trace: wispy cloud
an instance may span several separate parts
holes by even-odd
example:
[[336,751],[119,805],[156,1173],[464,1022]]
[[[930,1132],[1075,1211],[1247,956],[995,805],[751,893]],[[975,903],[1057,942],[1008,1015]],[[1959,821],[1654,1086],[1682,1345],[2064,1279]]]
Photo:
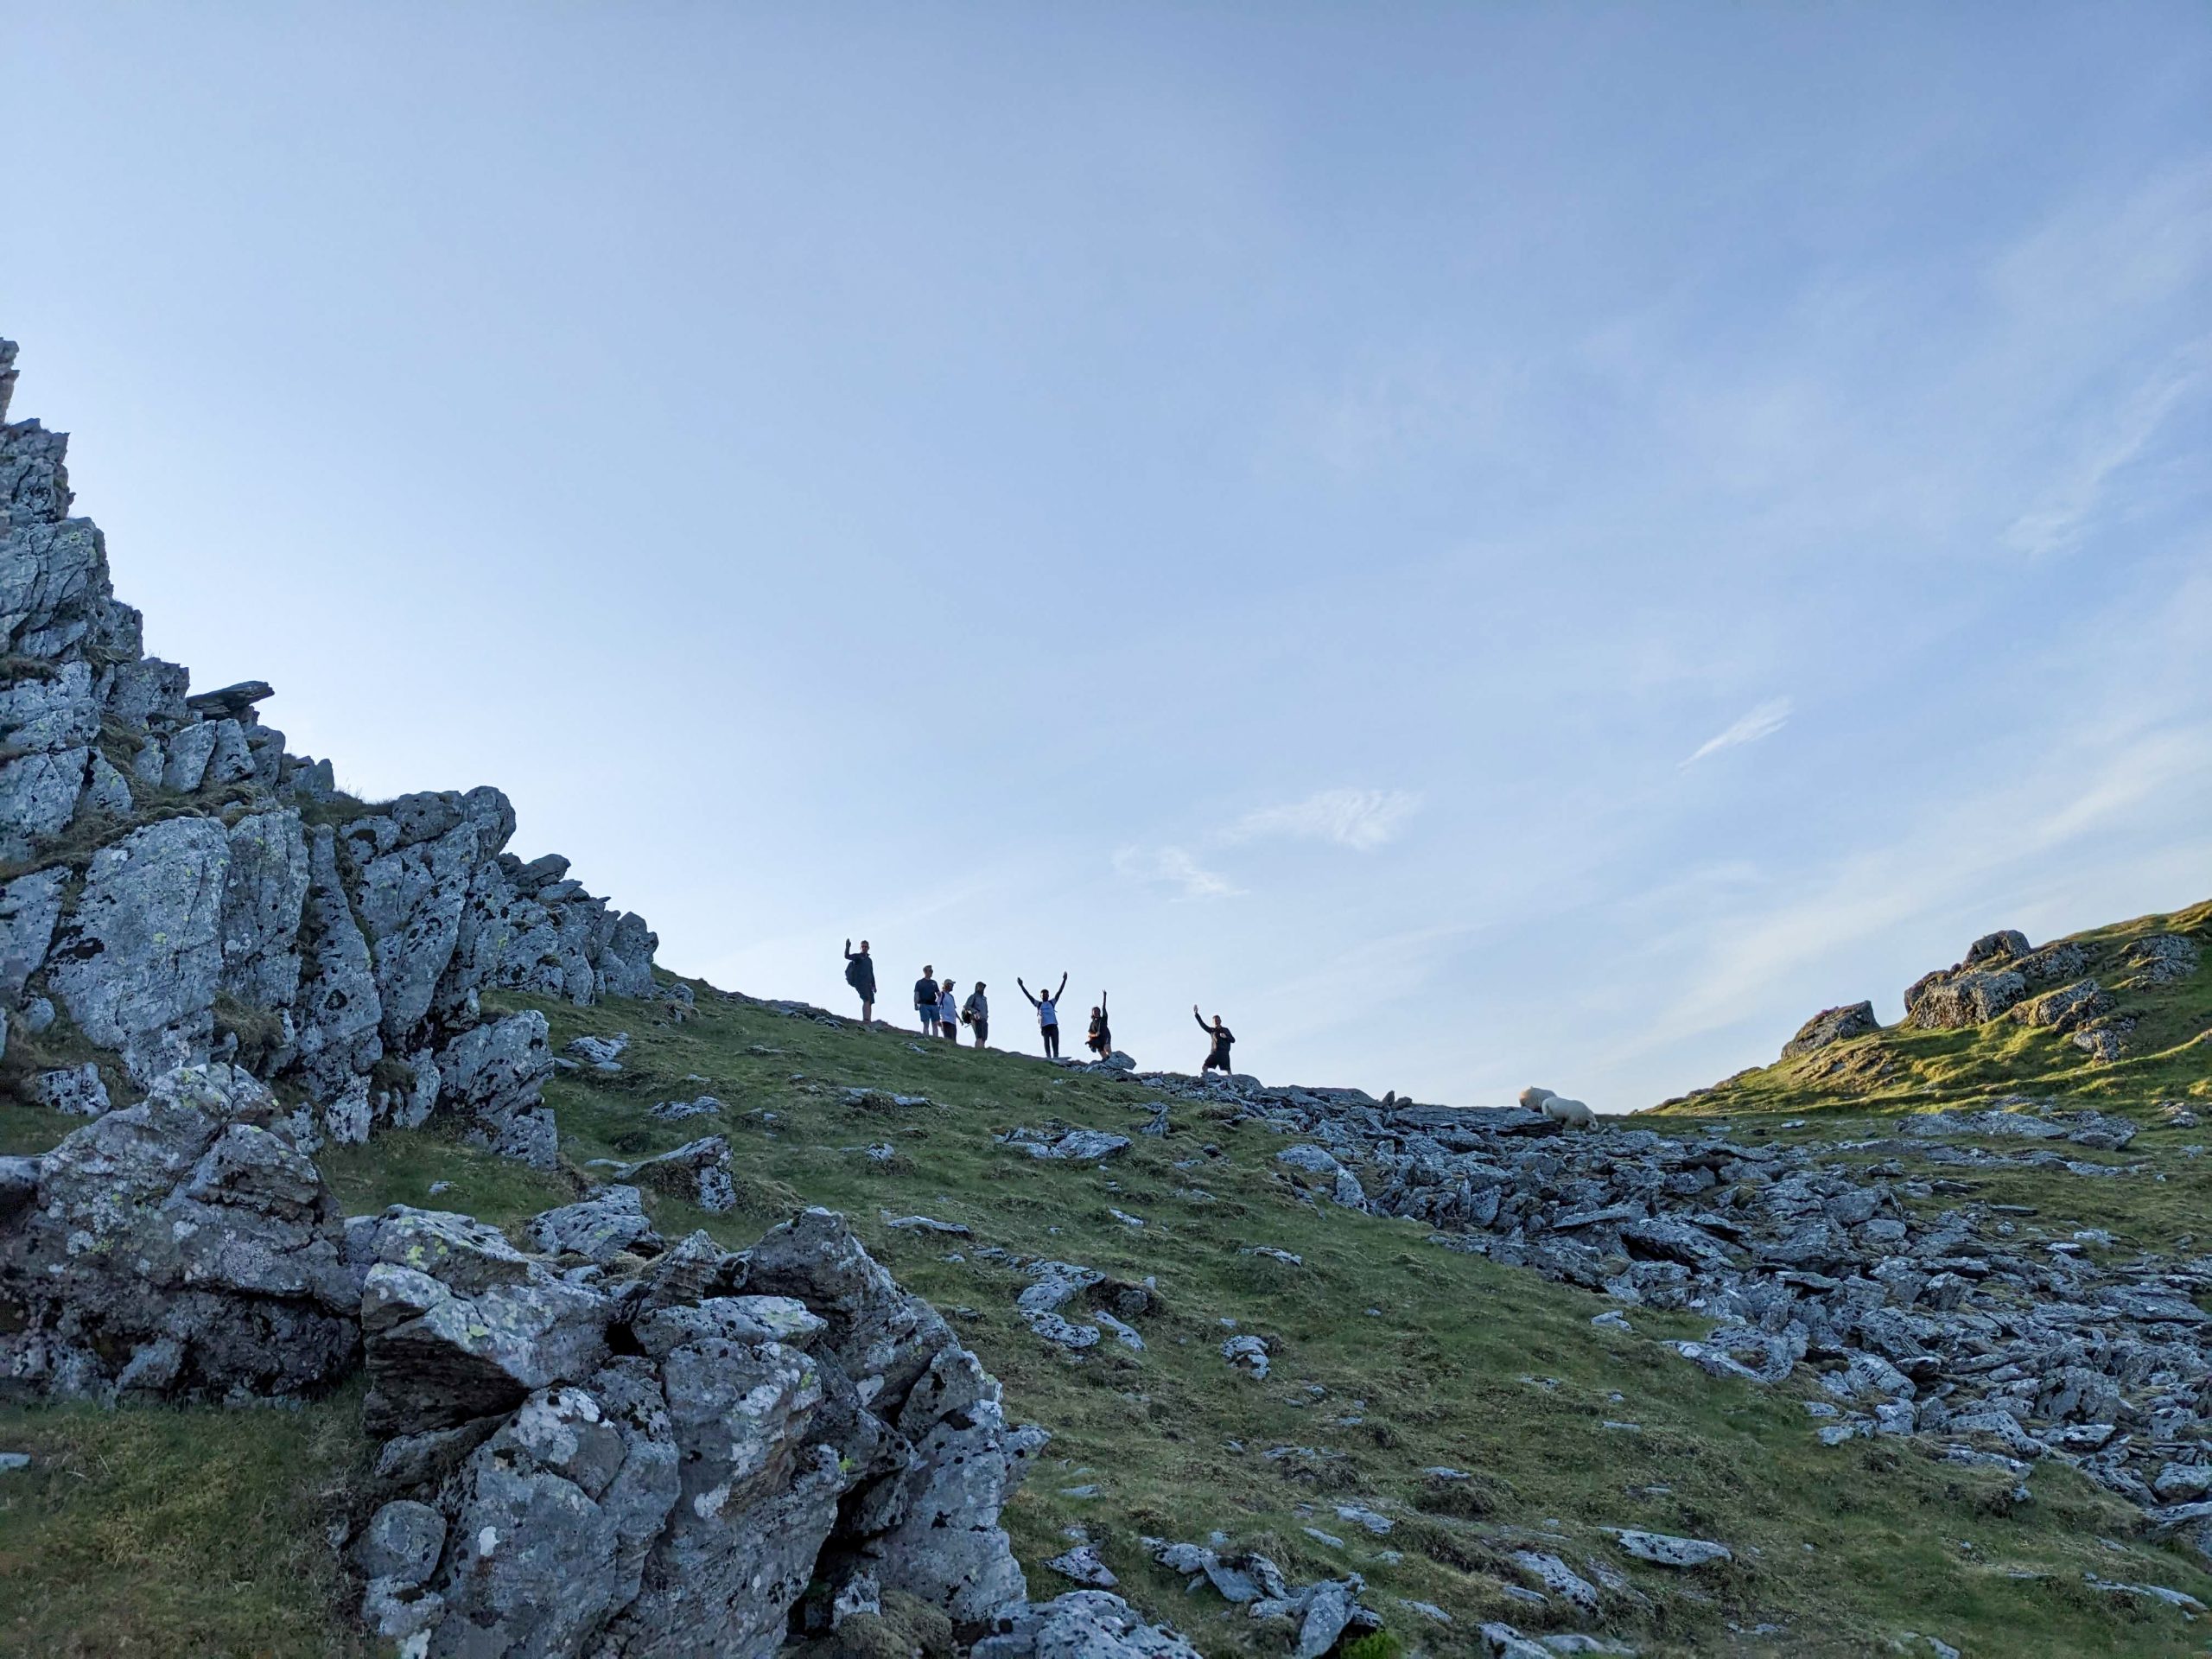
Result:
[[1421,804],[1420,794],[1399,790],[1338,789],[1320,791],[1300,801],[1251,811],[1220,834],[1218,839],[1228,845],[1274,837],[1320,841],[1364,851],[1373,850],[1395,838],[1405,822]]
[[2016,519],[2005,533],[2005,543],[2034,557],[2063,551],[2077,542],[2099,515],[2111,480],[2152,447],[2173,413],[2212,378],[2212,340],[2199,339],[2177,354],[2147,381],[2135,388],[2118,408],[2096,417],[2075,460],[2033,507]]
[[1173,846],[1144,847],[1131,845],[1118,849],[1112,858],[1116,873],[1125,880],[1170,890],[1175,897],[1185,899],[1211,899],[1237,895],[1242,891],[1216,872],[1205,868],[1186,849]]
[[1791,700],[1784,696],[1760,703],[1720,733],[1709,739],[1679,764],[1683,769],[1721,751],[1762,740],[1783,728],[1794,710]]

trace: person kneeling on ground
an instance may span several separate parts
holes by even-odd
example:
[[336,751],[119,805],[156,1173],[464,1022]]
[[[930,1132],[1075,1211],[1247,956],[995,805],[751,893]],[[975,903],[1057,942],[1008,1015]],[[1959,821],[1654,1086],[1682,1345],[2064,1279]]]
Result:
[[1107,1004],[1107,993],[1102,990],[1101,1003],[1091,1010],[1086,1045],[1098,1060],[1103,1060],[1112,1051],[1112,1040]]

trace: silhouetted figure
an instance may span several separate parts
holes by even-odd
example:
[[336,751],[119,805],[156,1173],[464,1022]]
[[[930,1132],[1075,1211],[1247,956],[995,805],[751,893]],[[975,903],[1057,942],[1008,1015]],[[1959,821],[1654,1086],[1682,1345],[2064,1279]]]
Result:
[[845,941],[844,954],[847,963],[845,974],[848,983],[855,989],[862,1003],[862,1023],[865,1027],[872,1024],[874,1002],[876,993],[876,978],[868,941],[863,939],[856,954],[853,950],[849,938]]
[[1086,1045],[1097,1059],[1103,1060],[1111,1052],[1113,1046],[1108,1008],[1108,994],[1102,990],[1101,1002],[1091,1010]]
[[1226,1075],[1232,1072],[1230,1052],[1235,1039],[1233,1033],[1224,1026],[1219,1014],[1215,1015],[1210,1027],[1194,1004],[1193,1015],[1201,1030],[1206,1033],[1211,1041],[1210,1051],[1201,1068],[1201,1076],[1217,1068]]

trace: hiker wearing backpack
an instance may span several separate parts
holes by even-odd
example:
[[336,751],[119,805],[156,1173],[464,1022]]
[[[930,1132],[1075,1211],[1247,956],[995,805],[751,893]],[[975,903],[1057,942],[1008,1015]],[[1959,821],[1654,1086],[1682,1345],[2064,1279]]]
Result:
[[1047,1058],[1058,1058],[1059,1032],[1056,1005],[1065,989],[1068,976],[1065,971],[1058,988],[1042,997],[1029,992],[1024,982],[1018,976],[1017,986],[1037,1011],[1044,1046]]
[[974,1033],[974,1046],[979,1050],[988,1046],[988,1011],[985,982],[976,982],[960,1014],[961,1020],[970,1027]]
[[953,978],[947,977],[941,982],[938,1008],[939,1030],[943,1037],[955,1045],[958,1045],[959,1007]]
[[936,1035],[938,1025],[939,993],[932,966],[926,963],[913,988],[914,1004],[923,1034]]
[[1208,1034],[1211,1046],[1201,1070],[1201,1077],[1216,1069],[1227,1075],[1231,1073],[1230,1050],[1236,1038],[1224,1024],[1220,1015],[1216,1014],[1210,1027],[1200,1014],[1198,1006],[1193,1006],[1193,1015],[1201,1030]]
[[861,1023],[865,1028],[873,1023],[873,1004],[876,992],[876,980],[868,941],[862,939],[857,954],[853,950],[851,939],[845,940],[844,955],[847,963],[845,976],[848,983],[855,989],[862,1003]]
[[1111,1052],[1113,1047],[1107,1003],[1107,994],[1102,989],[1101,1003],[1092,1009],[1085,1046],[1094,1053],[1096,1059],[1103,1060]]

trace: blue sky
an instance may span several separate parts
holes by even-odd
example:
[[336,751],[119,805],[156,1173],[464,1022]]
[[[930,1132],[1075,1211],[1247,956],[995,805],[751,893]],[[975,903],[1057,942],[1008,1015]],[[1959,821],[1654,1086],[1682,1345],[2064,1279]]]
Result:
[[1867,995],[1894,1019],[1903,986],[2000,925],[2044,936],[2212,896],[2212,16],[2198,6],[1434,7],[101,6],[13,9],[0,41],[11,179],[0,223],[0,329],[24,345],[17,412],[76,433],[72,474],[157,653],[192,664],[199,685],[270,678],[269,718],[365,794],[499,782],[518,803],[524,855],[552,850],[659,928],[664,963],[744,989],[844,1005],[839,941],[871,937],[894,1001],[922,964],[994,985],[1001,1033],[1031,1040],[1013,982],[1068,970],[1077,1010],[1109,986],[1121,1041],[1147,1064],[1196,1065],[1191,1004],[1224,1014],[1260,1075],[1490,1103],[1532,1081],[1624,1111],[1764,1059],[1815,1008]]

